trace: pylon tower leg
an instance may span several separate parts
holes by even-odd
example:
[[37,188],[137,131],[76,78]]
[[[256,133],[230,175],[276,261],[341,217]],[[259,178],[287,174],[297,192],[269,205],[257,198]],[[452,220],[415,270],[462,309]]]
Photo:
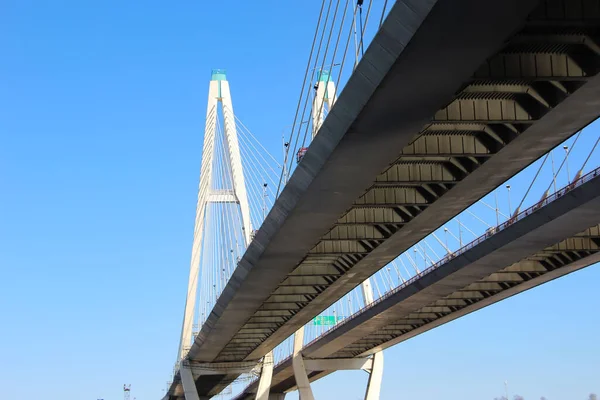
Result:
[[379,400],[380,396],[380,392],[382,380],[383,370],[383,352],[378,352],[373,355],[372,360],[372,365],[367,385],[367,387],[364,399],[367,400]]
[[195,381],[191,369],[187,366],[182,364],[180,371],[181,378],[182,384],[184,390],[184,394],[185,400],[200,400],[195,383]]
[[251,230],[250,212],[243,171],[234,114],[228,81],[224,79],[217,81],[220,86],[219,92],[221,96],[220,98],[223,107],[224,129],[228,145],[232,177],[233,187],[241,211],[245,242],[246,247],[250,242]]
[[314,398],[302,356],[301,351],[304,339],[304,327],[301,327],[294,335],[294,342],[292,360],[293,370],[297,388],[298,388],[300,400],[314,400]]
[[258,400],[269,400],[270,396],[269,395],[273,372],[273,350],[263,357],[263,363],[258,387],[257,392],[255,399]]

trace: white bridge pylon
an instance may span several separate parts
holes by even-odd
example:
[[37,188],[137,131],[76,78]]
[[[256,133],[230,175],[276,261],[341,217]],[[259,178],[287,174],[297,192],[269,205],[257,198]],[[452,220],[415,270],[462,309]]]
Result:
[[[260,225],[261,219],[257,217],[258,205],[257,196],[261,197],[263,220],[266,216],[268,191],[267,178],[276,185],[276,180],[269,178],[267,168],[274,172],[273,168],[261,166],[261,161],[268,161],[260,154],[252,154],[248,148],[269,153],[260,143],[256,146],[249,140],[256,138],[234,114],[229,85],[223,70],[213,70],[209,91],[203,149],[187,295],[177,361],[185,398],[189,400],[200,400],[195,382],[203,375],[223,375],[260,374],[255,400],[283,399],[285,393],[270,393],[275,363],[273,350],[258,361],[219,363],[201,363],[187,356],[195,338],[196,328],[206,321],[229,277],[252,239],[253,224]],[[354,369],[366,370],[370,376],[365,396],[366,400],[378,400],[383,366],[383,355],[378,353],[369,358],[358,358],[333,360],[323,359],[304,359],[301,351],[304,344],[304,326],[293,335],[294,344],[292,354],[294,375],[301,400],[314,400],[308,374],[312,371],[332,371]],[[336,100],[336,89],[328,70],[318,71],[312,106],[312,137],[316,136],[326,117]],[[373,302],[373,292],[368,278],[362,285],[365,306]],[[255,187],[259,181],[262,193]]]
[[[203,245],[203,241],[208,239],[205,234],[207,227],[207,209],[211,203],[232,203],[238,205],[241,216],[241,235],[244,249],[249,244],[252,230],[249,205],[241,159],[237,132],[230,91],[229,83],[223,70],[213,70],[209,88],[205,130],[195,222],[187,295],[178,356],[178,360],[184,358],[192,343],[193,328],[196,309],[199,276]],[[224,147],[221,161],[229,165],[217,171],[215,167],[216,155],[215,140],[220,139]],[[221,104],[221,110],[223,118],[223,132],[224,138],[216,138],[221,130],[217,129],[219,125],[219,104]],[[216,189],[214,183],[218,180],[230,182],[232,187]]]

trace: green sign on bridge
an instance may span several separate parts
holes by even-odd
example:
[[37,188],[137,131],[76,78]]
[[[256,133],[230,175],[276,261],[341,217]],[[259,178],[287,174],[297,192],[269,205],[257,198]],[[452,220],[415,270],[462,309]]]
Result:
[[313,320],[313,325],[335,325],[335,324],[343,319],[343,317],[339,316],[316,316]]

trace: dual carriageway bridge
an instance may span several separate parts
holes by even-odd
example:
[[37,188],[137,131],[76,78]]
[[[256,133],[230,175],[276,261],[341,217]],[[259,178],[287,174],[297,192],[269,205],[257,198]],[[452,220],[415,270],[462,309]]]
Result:
[[[313,398],[309,382],[346,366],[369,369],[371,377],[365,398],[377,399],[383,362],[381,350],[492,303],[596,262],[598,243],[598,180],[595,175],[578,176],[558,197],[526,215],[511,215],[510,223],[494,235],[431,267],[374,302],[368,278],[487,194],[595,120],[600,113],[600,2],[588,0],[506,0],[501,2],[474,0],[397,0],[392,6],[339,96],[327,77],[317,89],[313,125],[314,139],[268,211],[263,200],[264,220],[257,223],[244,178],[247,171],[240,149],[226,75],[217,72],[211,81],[189,288],[177,368],[165,399],[200,399],[216,395],[244,372],[261,370],[261,379],[248,386],[238,398],[276,399],[297,388],[303,400]],[[209,207],[219,207],[222,212],[237,207],[238,230],[230,240],[245,248],[237,257],[221,257],[233,266],[219,285],[203,286],[207,233]],[[302,338],[303,327],[324,310],[362,284],[366,308],[305,347]],[[297,333],[292,356],[273,367],[273,348]],[[218,103],[222,104],[224,134],[219,140]],[[320,119],[323,103],[328,103],[328,115]],[[201,312],[204,295],[212,298]],[[201,323],[197,333],[193,330],[195,320]],[[213,257],[208,263],[221,270]]]

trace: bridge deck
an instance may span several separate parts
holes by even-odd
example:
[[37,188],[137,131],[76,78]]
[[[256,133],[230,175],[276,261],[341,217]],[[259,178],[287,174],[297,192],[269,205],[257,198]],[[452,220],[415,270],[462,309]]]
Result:
[[[536,210],[531,210],[522,218],[489,237],[483,237],[458,255],[449,257],[383,297],[371,306],[356,314],[304,347],[302,353],[305,358],[342,358],[363,357],[392,346],[448,322],[539,285],[600,261],[600,189],[600,168],[594,172],[589,181]],[[296,387],[290,358],[275,366],[271,391],[278,393],[289,391]],[[252,383],[237,399],[246,399],[257,389]],[[310,380],[318,379],[333,371],[312,371]]]
[[[190,360],[203,362],[257,360],[305,323],[403,251],[597,117],[600,112],[600,76],[600,51],[595,41],[600,10],[587,5],[584,14],[580,0],[543,1],[539,0],[400,0],[395,3],[309,149],[243,257],[188,354]],[[222,387],[218,377],[202,377],[196,381],[200,395],[217,393]],[[177,374],[169,395],[180,396],[181,388]]]

